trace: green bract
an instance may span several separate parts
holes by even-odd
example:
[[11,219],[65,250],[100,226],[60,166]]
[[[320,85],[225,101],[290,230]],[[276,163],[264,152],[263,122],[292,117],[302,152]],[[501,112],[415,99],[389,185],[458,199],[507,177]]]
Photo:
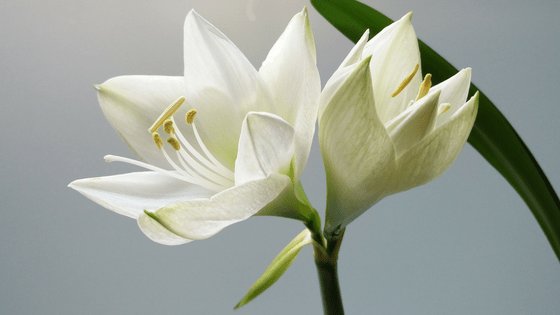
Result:
[[384,197],[427,183],[442,174],[455,160],[466,141],[474,122],[478,107],[478,94],[465,103],[470,83],[470,69],[464,69],[448,80],[430,88],[429,75],[424,82],[421,75],[418,42],[410,21],[412,13],[392,24],[367,42],[368,31],[362,37],[327,83],[321,95],[319,111],[319,140],[327,177],[327,210],[325,233],[334,234]]
[[[192,10],[186,17],[184,32],[184,77],[148,76],[125,76],[113,78],[96,87],[103,112],[116,131],[142,162],[115,156],[107,156],[106,161],[121,161],[143,167],[151,171],[73,181],[70,186],[92,200],[113,211],[136,219],[142,231],[153,240],[162,244],[175,245],[210,237],[229,225],[246,219],[255,214],[288,217],[308,222],[315,220],[316,213],[298,191],[299,180],[308,158],[314,132],[320,91],[320,81],[317,69],[313,38],[305,10],[293,18],[270,52],[258,71],[226,36]],[[184,117],[188,110],[190,115],[187,123]],[[161,137],[167,138],[169,144],[162,142]]]

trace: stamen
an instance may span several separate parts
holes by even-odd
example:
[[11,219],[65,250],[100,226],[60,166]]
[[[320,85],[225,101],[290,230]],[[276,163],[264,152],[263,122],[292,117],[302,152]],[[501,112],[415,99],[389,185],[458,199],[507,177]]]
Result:
[[111,155],[106,155],[104,158],[106,162],[110,163],[111,162],[123,162],[129,164],[138,166],[143,168],[162,173],[174,178],[184,181],[191,182],[182,176],[174,172],[159,168],[149,164],[135,160],[123,157]]
[[163,142],[160,136],[157,132],[153,132],[152,135],[153,139],[155,143],[158,148],[158,149],[162,149],[164,143]]
[[183,168],[189,175],[194,176],[192,175],[198,173],[190,167],[188,163],[186,163],[185,159],[181,153],[181,152],[185,150],[182,149],[178,151],[176,151],[177,157],[177,158],[183,167]]
[[194,123],[192,125],[193,129],[197,142],[205,154],[208,158],[205,157],[196,150],[182,134],[179,128],[176,131],[176,135],[177,137],[190,154],[204,164],[207,168],[211,170],[215,173],[231,181],[233,180],[234,176],[233,172],[224,166],[215,159],[207,149],[199,136]]
[[402,81],[398,87],[393,93],[391,96],[393,98],[397,96],[412,80],[419,68],[419,64],[416,64],[415,67],[411,73]]
[[[162,150],[163,155],[167,161],[181,176],[182,180],[216,191],[221,191],[227,188],[208,181],[204,179],[197,176],[194,176],[186,170],[180,168],[169,156],[165,150]],[[179,151],[174,151],[177,152]]]
[[186,113],[186,117],[185,118],[187,123],[189,124],[193,124],[194,120],[195,117],[197,113],[196,109],[191,109]]
[[198,132],[195,124],[193,123],[192,125],[194,133],[198,143],[205,154],[211,162],[213,164],[219,169],[226,174],[227,174],[232,178],[234,177],[234,173],[217,160],[207,148],[202,141]]
[[182,175],[182,180],[202,186],[215,191],[220,191],[227,188],[205,180],[201,178],[196,178],[185,170],[181,169],[169,156],[165,150],[162,150],[163,155],[171,166],[178,172]]
[[[228,178],[215,169],[215,167],[209,168],[205,167],[199,163],[190,155],[187,152],[182,146],[180,151],[176,151],[180,161],[183,166],[186,170],[190,170],[194,173],[197,173],[216,183],[222,185],[227,188],[233,185],[232,179]],[[187,147],[188,150],[188,142],[184,142]],[[181,137],[177,138],[181,141]]]
[[[233,186],[233,172],[230,179],[228,174],[220,173],[210,162],[200,156],[204,162],[214,167],[214,169],[207,168],[201,165],[188,154],[182,147],[180,141],[184,141],[188,148],[190,145],[177,129],[177,138],[173,137],[169,137],[167,141],[175,150],[180,166],[175,162],[170,157],[163,146],[163,142],[160,135],[156,132],[152,133],[153,140],[161,151],[167,161],[174,171],[165,170],[142,162],[120,157],[112,156],[105,156],[106,162],[117,161],[124,162],[165,174],[177,179],[204,187],[211,190],[218,192]],[[168,126],[175,124],[172,117],[172,124],[167,123]]]
[[192,183],[199,184],[197,180],[189,173],[185,170],[180,168],[169,156],[166,151],[167,150],[162,150],[162,152],[164,156],[168,162],[184,179],[184,180],[188,181]]
[[[185,117],[187,122],[192,125],[194,135],[200,147],[206,156],[198,152],[181,133],[180,129],[174,129],[175,122],[173,117],[185,101],[185,97],[180,97],[166,109],[149,129],[156,145],[161,151],[167,161],[174,171],[168,171],[151,166],[144,163],[123,158],[116,158],[120,161],[140,166],[170,175],[175,178],[188,182],[216,191],[220,191],[228,188],[234,186],[234,175],[232,171],[225,167],[216,159],[212,155],[201,140],[194,124],[194,119],[197,112],[195,109],[191,109]],[[176,152],[177,156],[176,160],[171,159],[166,151],[160,135],[156,132],[162,125],[165,132],[169,134],[167,141],[173,148]],[[180,162],[178,166],[176,161]]]
[[177,139],[173,137],[169,137],[168,139],[167,137],[167,142],[177,151],[178,151],[182,148],[181,147],[178,140]]
[[164,131],[170,135],[175,134],[175,130],[173,126],[173,121],[170,119],[166,119],[163,125],[164,127]]
[[154,123],[148,130],[151,133],[155,131],[162,125],[164,121],[173,116],[182,105],[185,101],[185,97],[181,96],[170,105],[167,108]]
[[418,96],[417,96],[416,100],[418,100],[427,95],[431,86],[432,82],[431,81],[431,74],[427,73],[425,77],[419,88]]
[[451,107],[452,106],[448,103],[443,103],[445,104],[441,104],[438,109],[438,115],[441,115],[448,111]]
[[215,174],[204,168],[196,167],[192,167],[186,162],[184,154],[183,149],[179,151],[176,151],[177,157],[179,161],[187,173],[194,177],[198,178],[199,185],[204,186],[209,184],[212,185],[218,185],[225,189],[232,186],[233,184],[232,182],[226,179]]

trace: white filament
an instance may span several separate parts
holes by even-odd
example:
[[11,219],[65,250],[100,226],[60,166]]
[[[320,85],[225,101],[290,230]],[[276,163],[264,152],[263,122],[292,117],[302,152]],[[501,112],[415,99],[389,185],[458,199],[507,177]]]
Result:
[[[142,162],[118,156],[108,155],[104,158],[107,162],[118,161],[142,167],[153,171],[158,172],[183,181],[198,185],[217,192],[224,190],[230,187],[234,186],[234,173],[215,158],[203,143],[197,130],[193,122],[192,127],[198,145],[204,153],[204,156],[190,144],[180,131],[179,128],[174,128],[174,133],[177,137],[180,147],[176,152],[180,166],[171,159],[164,147],[159,148],[167,161],[174,171],[167,170]],[[152,133],[161,127],[165,119],[171,119],[174,125],[175,122],[172,116],[185,101],[184,97],[181,97],[168,107],[149,130]]]

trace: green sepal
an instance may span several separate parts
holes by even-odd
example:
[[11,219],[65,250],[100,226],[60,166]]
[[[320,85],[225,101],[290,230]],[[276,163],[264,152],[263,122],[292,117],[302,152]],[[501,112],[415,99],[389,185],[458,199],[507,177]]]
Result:
[[298,203],[299,211],[305,215],[306,219],[305,223],[308,227],[312,226],[314,227],[318,227],[318,231],[313,228],[310,228],[312,232],[320,232],[321,223],[321,219],[319,214],[313,207],[308,199],[300,181],[297,185],[295,189],[296,196],[299,202]]
[[[540,225],[558,259],[560,260],[560,201],[548,179],[530,151],[510,123],[496,107],[481,91],[478,114],[468,141],[510,184],[522,198],[530,209]],[[311,0],[312,4],[321,15],[353,42],[357,42],[366,30],[370,29],[370,38],[374,36],[393,21],[384,15],[364,4],[354,0]],[[448,62],[426,44],[419,40],[419,46],[423,71],[432,74],[432,80],[434,85],[448,78],[457,73],[457,69]],[[469,98],[479,89],[471,83]]]
[[234,310],[237,309],[251,301],[275,283],[283,274],[296,258],[303,247],[313,243],[310,231],[306,228],[290,242],[277,256],[257,281],[254,283],[246,294],[234,308]]

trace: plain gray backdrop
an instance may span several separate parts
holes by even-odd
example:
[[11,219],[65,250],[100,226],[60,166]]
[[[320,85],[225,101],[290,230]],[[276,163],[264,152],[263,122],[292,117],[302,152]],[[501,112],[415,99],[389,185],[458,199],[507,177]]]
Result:
[[[183,75],[183,22],[188,11],[194,9],[225,33],[257,68],[292,16],[307,6],[316,43],[320,71],[323,85],[351,48],[353,44],[326,22],[306,0],[154,1],[3,0],[0,4],[0,124],[2,131],[0,198],[0,314],[228,314],[276,255],[304,226],[289,219],[258,217],[230,226],[212,238],[172,248],[154,243],[142,234],[135,221],[106,210],[65,186],[72,180],[139,170],[123,163],[104,163],[104,154],[134,157],[102,115],[93,86],[115,76],[128,74]],[[468,144],[454,164],[442,177],[427,185],[386,198],[347,227],[338,267],[346,314],[560,314],[560,265],[532,214],[508,183]],[[489,96],[521,135],[557,190],[560,186],[559,102],[560,4],[557,0],[389,1],[370,0],[366,2],[395,20],[412,10],[416,34],[458,68],[473,67],[473,81]],[[306,247],[286,274],[265,293],[235,313],[240,314],[321,314],[322,309],[311,247]],[[324,218],[325,194],[324,172],[316,141],[302,180],[310,200]]]

